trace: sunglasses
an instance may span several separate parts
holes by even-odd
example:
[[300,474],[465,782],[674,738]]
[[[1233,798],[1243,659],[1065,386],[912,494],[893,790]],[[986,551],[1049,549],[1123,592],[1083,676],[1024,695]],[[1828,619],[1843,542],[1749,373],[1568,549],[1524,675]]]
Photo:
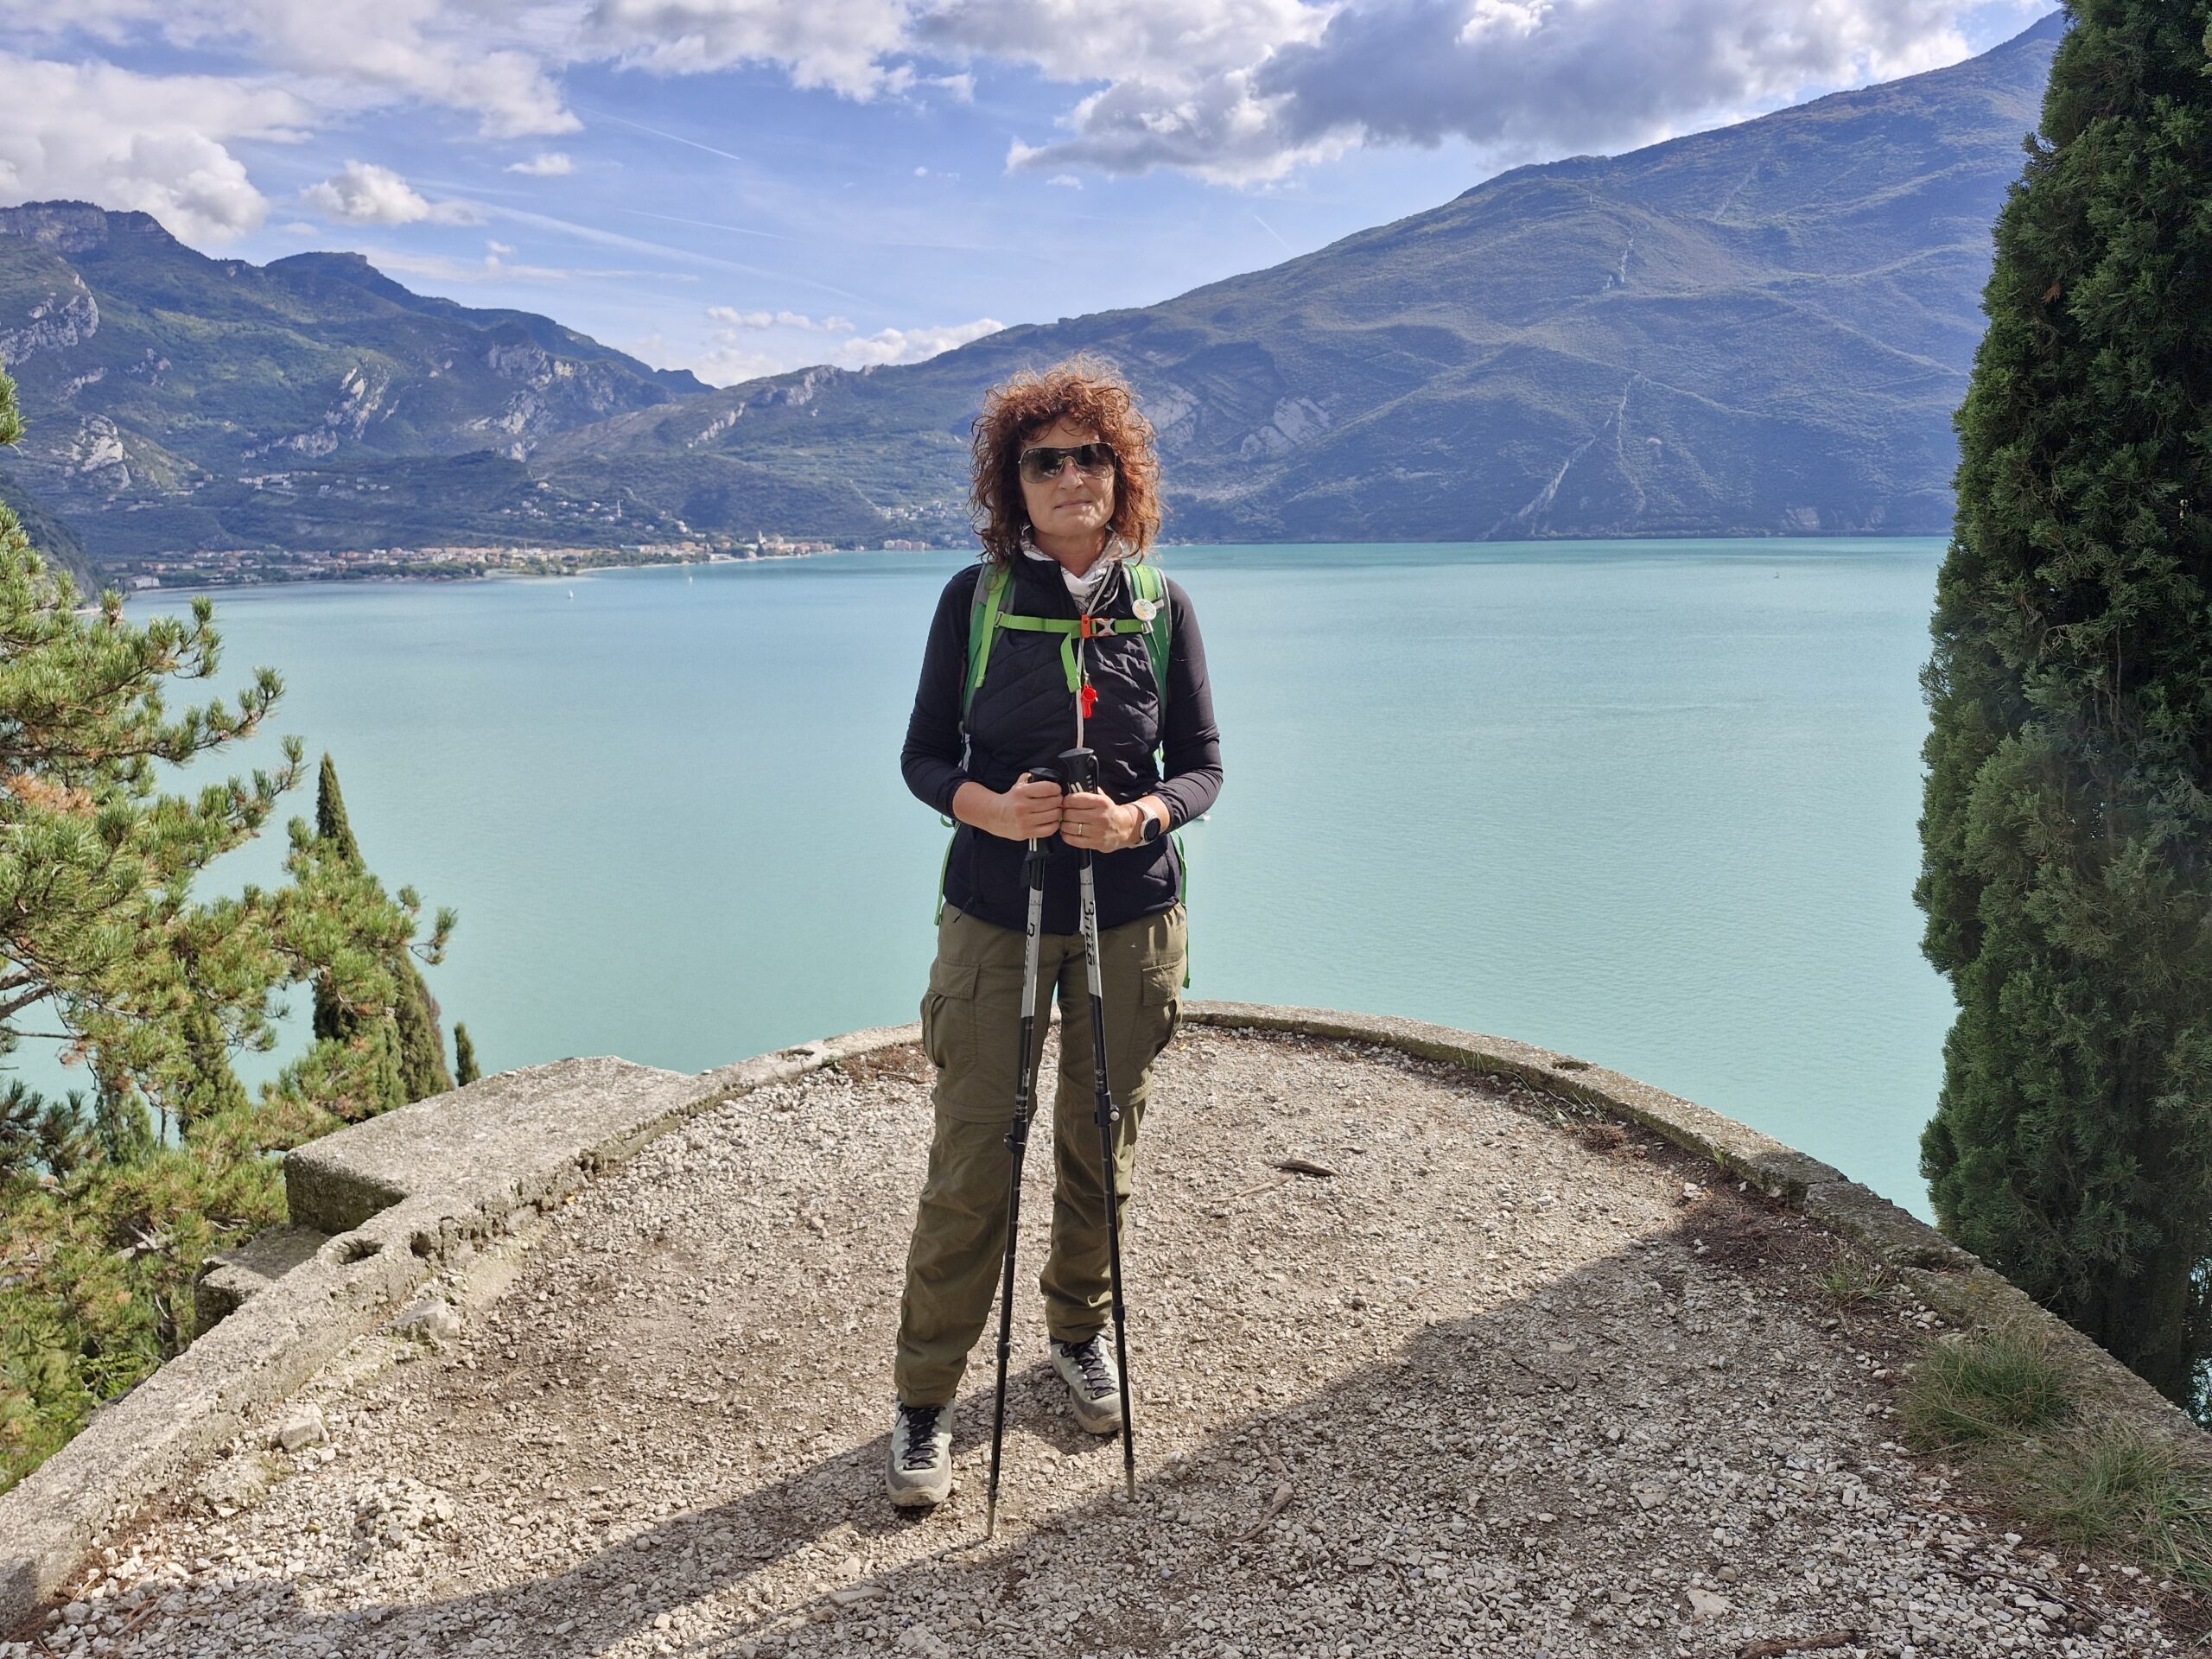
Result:
[[1027,482],[1041,483],[1058,478],[1065,463],[1071,460],[1081,473],[1094,476],[1109,473],[1116,465],[1116,454],[1110,445],[1101,441],[1070,447],[1033,446],[1021,451],[1019,459],[1020,474]]

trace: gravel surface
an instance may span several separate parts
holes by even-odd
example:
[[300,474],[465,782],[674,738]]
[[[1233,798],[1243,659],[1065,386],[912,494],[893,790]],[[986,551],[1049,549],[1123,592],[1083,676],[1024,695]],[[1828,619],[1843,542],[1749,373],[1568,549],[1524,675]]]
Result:
[[902,1049],[734,1100],[671,1134],[543,1220],[532,1238],[478,1259],[397,1332],[369,1338],[218,1461],[188,1497],[105,1541],[96,1567],[24,1653],[173,1656],[962,1655],[1464,1656],[2114,1656],[2177,1651],[2148,1580],[2012,1536],[1893,1440],[1898,1367],[1940,1322],[1893,1297],[1842,1313],[1818,1292],[1836,1241],[1669,1149],[1497,1082],[1359,1046],[1198,1029],[1163,1059],[1126,1242],[1141,1496],[1122,1498],[1119,1447],[1077,1429],[1047,1361],[1037,1294],[1050,1154],[1033,1144],[999,1538],[982,1541],[992,1374],[987,1334],[957,1409],[955,1498],[922,1518],[892,1511],[881,1491],[897,1296],[929,1127],[926,1065]]

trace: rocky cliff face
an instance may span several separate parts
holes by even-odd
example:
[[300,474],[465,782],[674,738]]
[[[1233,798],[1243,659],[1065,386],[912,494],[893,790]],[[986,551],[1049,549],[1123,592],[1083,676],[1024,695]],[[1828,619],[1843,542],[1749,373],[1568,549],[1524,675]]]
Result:
[[[97,302],[80,278],[73,277],[67,289],[48,292],[31,303],[21,327],[0,333],[0,365],[18,365],[41,352],[65,350],[89,339],[99,330],[99,316]],[[71,391],[91,381],[80,379],[71,385]]]
[[65,256],[104,250],[118,232],[137,236],[166,234],[151,216],[142,213],[110,213],[88,203],[72,201],[47,201],[0,208],[0,234],[12,236]]

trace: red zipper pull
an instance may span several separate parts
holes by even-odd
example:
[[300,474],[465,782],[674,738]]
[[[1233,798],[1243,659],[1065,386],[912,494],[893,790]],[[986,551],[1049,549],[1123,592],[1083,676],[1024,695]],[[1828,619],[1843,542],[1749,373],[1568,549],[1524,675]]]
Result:
[[1096,688],[1087,682],[1080,690],[1081,712],[1084,719],[1089,720],[1094,713],[1098,696]]

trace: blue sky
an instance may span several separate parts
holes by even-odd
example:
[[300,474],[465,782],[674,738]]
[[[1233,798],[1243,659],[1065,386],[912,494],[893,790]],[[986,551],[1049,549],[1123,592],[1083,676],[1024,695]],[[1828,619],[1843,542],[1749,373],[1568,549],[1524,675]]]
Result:
[[309,248],[359,250],[409,286],[471,303],[537,309],[661,365],[688,367],[717,384],[808,364],[912,360],[1001,326],[1151,302],[1442,201],[1511,164],[1621,149],[1986,50],[2054,8],[2037,0],[0,0],[0,202],[67,196],[149,211],[200,249],[262,261]]

